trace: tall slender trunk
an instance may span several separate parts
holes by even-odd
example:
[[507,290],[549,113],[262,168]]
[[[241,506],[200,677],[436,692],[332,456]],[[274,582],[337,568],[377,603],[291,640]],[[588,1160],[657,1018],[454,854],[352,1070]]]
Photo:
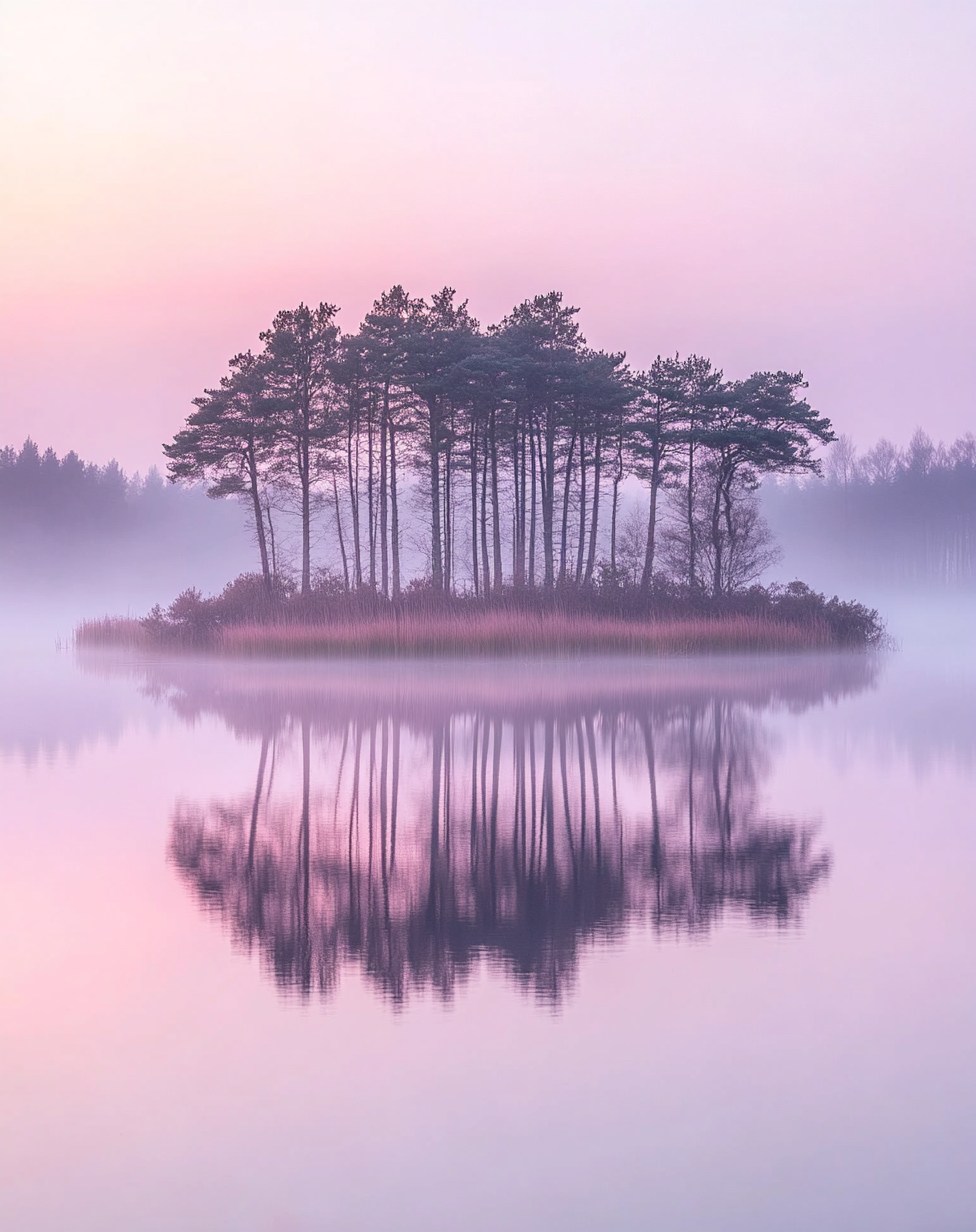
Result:
[[398,497],[397,492],[397,470],[394,426],[391,419],[388,427],[389,433],[390,465],[390,497],[392,568],[393,600],[399,600],[401,586],[400,571]]
[[548,590],[555,587],[554,525],[555,438],[556,434],[556,407],[550,402],[546,410],[545,435],[545,457],[543,462],[541,447],[540,451],[540,475],[543,524],[544,584]]
[[576,563],[574,577],[577,585],[581,582],[585,550],[587,505],[585,436],[581,433],[579,459],[580,485],[579,496],[580,504]]
[[[353,532],[353,579],[356,589],[361,588],[363,579],[360,530],[358,483],[358,425],[351,410],[348,423],[347,440],[347,473]],[[354,439],[356,458],[354,462]]]
[[389,598],[389,563],[388,488],[389,388],[388,381],[384,387],[383,405],[381,423],[379,505],[379,518],[381,573],[381,591],[384,598]]
[[594,482],[588,553],[584,578],[585,584],[591,584],[594,574],[596,559],[598,527],[600,508],[600,497],[602,462],[602,433],[598,431],[595,443],[594,468]]
[[525,579],[525,546],[526,474],[524,444],[524,436],[518,407],[516,405],[512,428],[512,463],[513,485],[512,526],[512,583],[517,588],[523,587]]
[[451,593],[453,588],[453,505],[452,490],[453,468],[453,447],[450,439],[445,454],[442,483],[443,499],[443,519],[444,553],[443,563],[445,592]]
[[535,568],[536,556],[537,522],[537,504],[538,482],[535,426],[530,421],[529,428],[529,443],[531,467],[531,506],[530,517],[528,570],[529,586],[534,588],[536,583],[536,572]]
[[341,513],[336,475],[332,474],[337,535],[342,563],[345,589],[348,593],[350,587],[350,580],[348,562],[342,523]]
[[723,580],[723,588],[726,592],[731,593],[734,582],[732,575],[733,560],[732,555],[735,546],[733,512],[733,500],[730,486],[732,481],[731,476],[723,489],[723,500],[724,518],[726,526],[726,540],[725,567],[727,576]]
[[617,586],[617,537],[619,502],[619,490],[623,477],[623,422],[621,417],[618,426],[616,458],[616,468],[614,473],[612,498],[610,546],[610,568],[614,586]]
[[300,460],[301,512],[302,562],[301,593],[304,597],[309,594],[311,588],[310,579],[310,524],[311,510],[309,442],[306,434],[300,445]]
[[513,443],[513,465],[516,473],[515,528],[513,547],[513,581],[516,587],[524,587],[526,579],[526,540],[527,486],[526,438],[525,425],[520,415],[516,413]]
[[470,435],[470,476],[471,498],[471,557],[473,584],[475,596],[479,596],[481,589],[479,571],[478,536],[479,532],[477,471],[478,467],[478,439],[476,410],[472,410],[472,415]]
[[269,497],[265,495],[264,513],[267,519],[267,527],[270,546],[271,568],[272,576],[276,578],[278,573],[277,566],[276,547],[273,521]]
[[489,553],[488,546],[488,516],[487,512],[488,492],[488,475],[489,457],[487,439],[486,435],[483,451],[481,482],[481,499],[480,518],[481,540],[481,558],[483,581],[483,593],[487,598],[491,589]]
[[253,443],[251,442],[245,455],[249,481],[249,487],[263,577],[266,590],[271,593],[271,577],[263,511],[261,504],[257,466]]
[[566,462],[562,508],[559,577],[559,582],[566,582],[566,565],[570,490],[573,467],[573,458],[576,441],[576,432],[575,427],[572,433]]
[[436,397],[428,400],[429,424],[431,527],[431,548],[432,582],[435,592],[443,592],[444,584],[442,546],[441,504],[440,447],[439,407]]
[[660,459],[656,452],[652,464],[646,547],[640,586],[642,591],[645,595],[649,590],[652,582],[656,545],[656,529],[658,496],[660,484]]
[[713,555],[713,568],[712,591],[713,597],[717,598],[721,595],[722,591],[723,550],[721,520],[722,481],[720,476],[716,481],[716,486],[712,506],[710,525]]
[[[686,512],[686,518],[688,537],[688,558],[689,562],[688,581],[689,588],[694,588],[696,584],[696,538],[694,522],[694,483],[695,441],[692,439],[689,445],[688,460],[688,482]],[[694,428],[694,420],[692,420],[690,431],[693,438]]]
[[491,461],[492,509],[494,591],[501,592],[503,580],[502,569],[502,551],[500,527],[500,506],[498,476],[498,466],[496,430],[496,419],[497,409],[492,408],[489,427],[489,441]]
[[369,559],[369,581],[370,589],[375,592],[377,577],[377,512],[375,503],[374,406],[371,398],[367,419],[367,496]]

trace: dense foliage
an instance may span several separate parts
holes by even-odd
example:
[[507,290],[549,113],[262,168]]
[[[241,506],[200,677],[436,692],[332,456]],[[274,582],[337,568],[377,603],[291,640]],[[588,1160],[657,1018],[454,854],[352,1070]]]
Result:
[[581,637],[590,648],[618,649],[634,640],[664,639],[678,646],[692,628],[701,649],[802,649],[879,646],[884,640],[884,628],[877,612],[860,604],[827,597],[796,581],[783,588],[754,586],[738,594],[716,597],[660,578],[648,594],[635,587],[601,585],[552,591],[509,588],[492,597],[490,607],[473,595],[458,597],[435,591],[429,582],[407,586],[393,614],[390,603],[372,591],[350,592],[326,577],[303,596],[292,582],[275,579],[269,592],[260,574],[244,574],[227,585],[221,594],[206,598],[193,588],[181,593],[167,609],[157,605],[141,622],[91,622],[81,628],[81,642],[92,645],[130,640],[156,646],[225,648],[242,642],[235,630],[263,644],[270,636],[277,648],[295,639],[327,646],[338,641],[350,648],[368,649],[377,641],[401,654],[414,642],[425,651],[446,640],[460,653],[489,652],[503,642],[508,650],[561,649],[556,634],[561,629],[566,648]]
[[[619,558],[621,489],[629,480],[646,486],[648,504],[636,584],[646,597],[662,575],[716,596],[731,594],[757,580],[769,558],[768,537],[752,497],[762,474],[815,472],[814,446],[833,440],[830,424],[801,397],[802,373],[760,372],[743,381],[729,381],[704,357],[658,358],[647,372],[630,371],[623,355],[588,349],[575,313],[555,292],[521,303],[499,324],[483,329],[449,288],[423,301],[395,286],[377,300],[356,334],[341,334],[332,304],[280,312],[261,338],[262,352],[237,354],[219,385],[199,397],[185,427],[165,449],[173,480],[205,480],[213,497],[237,494],[249,504],[266,590],[289,571],[282,549],[280,511],[297,515],[299,590],[307,598],[316,586],[313,546],[327,536],[342,589],[399,599],[409,579],[402,558],[406,529],[434,593],[498,595],[508,586],[526,590],[622,583],[629,572]],[[664,543],[659,535],[664,491],[671,496]]]

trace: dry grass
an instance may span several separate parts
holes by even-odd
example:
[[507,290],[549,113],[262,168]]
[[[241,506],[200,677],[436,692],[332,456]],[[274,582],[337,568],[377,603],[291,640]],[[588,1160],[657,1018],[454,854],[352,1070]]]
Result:
[[111,617],[81,621],[74,632],[75,645],[91,648],[108,647],[134,649],[144,649],[153,646],[153,641],[140,620],[131,618]]
[[830,648],[832,640],[827,626],[816,624],[797,625],[750,616],[634,621],[555,614],[497,612],[465,615],[450,614],[377,619],[326,625],[244,625],[223,630],[214,649],[233,655],[280,657],[469,657],[478,658],[596,653],[663,655],[710,653],[804,651]]
[[129,619],[108,617],[84,622],[75,631],[75,644],[87,648],[201,650],[237,657],[318,658],[471,658],[561,656],[604,653],[663,656],[742,652],[763,653],[825,650],[835,645],[829,627],[821,621],[793,623],[750,615],[633,620],[566,614],[498,611],[494,612],[411,614],[403,617],[383,616],[330,623],[245,624],[213,629],[206,638]]

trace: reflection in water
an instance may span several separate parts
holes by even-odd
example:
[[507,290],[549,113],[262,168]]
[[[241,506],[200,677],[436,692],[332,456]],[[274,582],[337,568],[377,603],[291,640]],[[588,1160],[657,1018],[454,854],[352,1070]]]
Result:
[[835,658],[647,669],[619,663],[588,669],[507,669],[459,676],[446,670],[346,668],[307,677],[286,669],[175,668],[150,670],[150,686],[188,720],[215,711],[240,735],[256,738],[254,781],[239,798],[178,805],[172,823],[170,858],[207,909],[217,913],[240,945],[258,950],[282,990],[329,995],[344,964],[355,963],[395,1003],[413,988],[433,988],[447,998],[483,956],[547,1000],[556,1001],[574,975],[582,943],[613,937],[637,922],[670,935],[705,932],[726,912],[774,927],[798,923],[807,898],[829,873],[830,855],[816,845],[811,825],[766,814],[759,791],[771,754],[761,711],[776,704],[800,709],[871,685],[875,668],[869,658]]

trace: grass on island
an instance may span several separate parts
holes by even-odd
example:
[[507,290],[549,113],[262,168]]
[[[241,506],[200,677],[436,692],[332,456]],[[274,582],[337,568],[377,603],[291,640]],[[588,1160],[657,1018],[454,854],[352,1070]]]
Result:
[[[219,654],[256,657],[468,657],[564,655],[587,653],[678,655],[708,653],[808,651],[830,649],[835,643],[827,624],[816,622],[802,625],[749,615],[635,620],[550,613],[546,614],[503,611],[460,615],[448,613],[406,615],[399,620],[389,616],[329,623],[246,624],[215,629],[200,648]],[[87,647],[120,647],[132,649],[186,649],[185,643],[154,637],[152,630],[138,620],[107,618],[83,622],[76,632],[76,645]]]
[[207,598],[187,589],[165,610],[158,606],[142,619],[107,618],[86,621],[77,628],[74,640],[79,647],[171,652],[199,651],[241,657],[497,657],[596,654],[675,655],[812,651],[884,645],[884,627],[877,613],[855,602],[829,599],[797,581],[785,587],[755,587],[735,595],[716,598],[663,583],[649,596],[631,591],[503,592],[489,599],[438,595],[413,587],[395,605],[377,595],[322,592],[303,596],[284,586],[270,593],[259,575],[241,575],[216,596]]
[[246,626],[222,630],[219,649],[230,654],[281,657],[423,657],[427,656],[468,657],[567,655],[590,653],[679,655],[706,652],[805,650],[830,646],[827,630],[806,629],[747,616],[639,621],[552,613],[488,612],[469,615],[412,615],[397,621],[388,617],[365,622],[290,626]]

